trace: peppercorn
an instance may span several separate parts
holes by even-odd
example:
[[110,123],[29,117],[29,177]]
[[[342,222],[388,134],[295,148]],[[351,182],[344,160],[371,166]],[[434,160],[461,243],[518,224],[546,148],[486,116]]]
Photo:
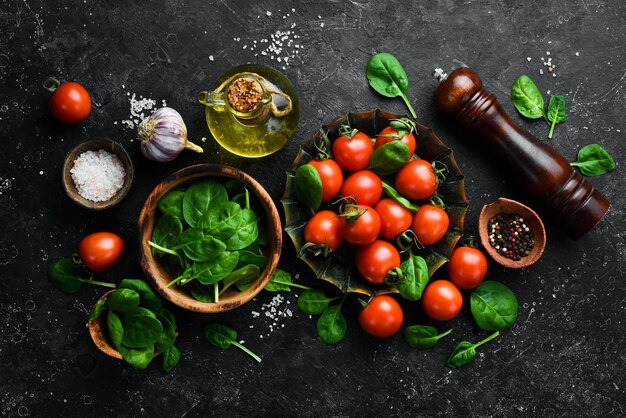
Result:
[[498,253],[504,257],[517,261],[524,257],[529,255],[534,246],[534,236],[532,231],[519,214],[506,214],[502,213],[496,215],[489,220],[488,226],[489,240],[490,244]]

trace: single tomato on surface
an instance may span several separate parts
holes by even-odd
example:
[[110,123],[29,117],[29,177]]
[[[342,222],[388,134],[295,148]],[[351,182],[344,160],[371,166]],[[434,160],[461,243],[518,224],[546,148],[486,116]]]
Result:
[[403,196],[409,199],[418,200],[422,200],[427,199],[437,192],[437,176],[432,166],[432,164],[425,160],[414,160],[407,163],[397,174],[395,180],[396,190]]
[[96,232],[86,236],[79,242],[78,253],[86,268],[93,273],[103,272],[110,269],[118,262],[122,255],[124,248],[124,241],[118,236],[109,232]]
[[413,216],[410,210],[407,209],[393,200],[388,198],[380,200],[374,208],[379,215],[381,220],[381,226],[380,237],[388,240],[392,240],[411,227]]
[[385,128],[378,134],[375,145],[375,150],[387,143],[394,141],[399,141],[405,144],[409,149],[409,154],[412,155],[414,154],[416,147],[416,143],[415,136],[411,133],[407,131],[403,130],[399,131],[390,126]]
[[487,273],[488,267],[488,262],[486,257],[482,251],[476,248],[467,246],[457,248],[453,251],[448,264],[448,273],[451,281],[457,286],[462,289],[472,289],[481,284]]
[[329,210],[322,210],[314,215],[307,223],[305,227],[304,234],[305,240],[306,242],[328,247],[330,250],[334,251],[338,249],[341,244],[343,238],[342,237],[340,227],[340,220],[337,214]]
[[362,170],[354,173],[347,177],[341,188],[340,194],[345,197],[353,197],[359,205],[375,206],[382,195],[382,183],[379,177],[371,171],[367,170]]
[[446,212],[442,209],[433,205],[422,205],[414,215],[411,227],[412,230],[421,244],[426,245],[431,245],[437,243],[447,232],[449,225],[449,218]]
[[379,234],[381,225],[380,218],[376,211],[372,207],[364,205],[347,205],[340,217],[340,228],[342,237],[349,243],[355,245],[367,245],[375,241]]
[[367,333],[373,336],[381,338],[387,338],[392,336],[401,328],[403,321],[403,312],[400,306],[396,300],[390,296],[386,295],[373,297],[370,301],[359,313],[359,323],[362,329]]
[[75,124],[80,122],[87,118],[90,113],[91,107],[91,99],[86,89],[78,83],[72,82],[64,82],[57,87],[49,99],[49,107],[54,117],[60,121],[69,124]]
[[319,174],[322,184],[322,201],[327,202],[333,199],[339,192],[343,183],[343,174],[338,164],[331,159],[325,159],[321,160],[311,160],[308,164],[314,167]]
[[428,285],[423,292],[421,300],[423,309],[427,316],[435,320],[444,321],[450,320],[457,316],[460,311],[463,304],[463,300],[462,295],[458,288],[452,283],[446,280],[436,280]]
[[371,139],[365,134],[356,130],[351,130],[345,125],[340,128],[341,135],[333,142],[332,149],[333,159],[344,169],[352,172],[361,170],[367,167],[374,148]]
[[383,284],[389,272],[393,269],[400,266],[401,261],[400,256],[396,248],[391,244],[386,241],[380,240],[376,240],[370,244],[359,248],[356,254],[356,268],[364,279],[373,284]]

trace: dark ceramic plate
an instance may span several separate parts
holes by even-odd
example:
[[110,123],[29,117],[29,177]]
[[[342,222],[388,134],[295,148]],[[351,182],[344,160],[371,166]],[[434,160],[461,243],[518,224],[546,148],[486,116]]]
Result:
[[[430,128],[417,124],[416,131],[416,154],[429,161],[438,160],[447,165],[448,171],[445,181],[439,185],[438,190],[446,206],[446,211],[450,219],[450,225],[446,234],[439,242],[415,253],[424,257],[428,264],[430,276],[448,260],[459,238],[463,235],[464,219],[467,207],[467,201],[464,188],[464,178],[455,161],[451,150],[440,141]],[[327,257],[317,257],[306,251],[299,255],[313,270],[318,278],[334,284],[343,292],[353,292],[368,295],[395,292],[394,288],[373,286],[360,277],[354,266],[355,248],[344,243],[338,250]],[[286,189],[281,200],[285,211],[286,224],[285,230],[291,238],[298,253],[305,243],[304,236],[304,228],[310,216],[310,211],[296,199],[294,187],[294,172],[300,166],[315,158],[316,152],[314,143],[319,137],[319,132],[302,145],[299,152],[287,173]],[[373,137],[389,124],[390,120],[407,116],[393,114],[377,110],[368,112],[351,113],[323,126],[324,131],[328,131],[328,136],[332,142],[339,136],[339,126],[346,124]]]

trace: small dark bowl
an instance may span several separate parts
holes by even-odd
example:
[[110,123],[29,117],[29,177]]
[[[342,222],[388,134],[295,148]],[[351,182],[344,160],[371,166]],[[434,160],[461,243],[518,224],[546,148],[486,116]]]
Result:
[[[112,207],[121,201],[126,195],[130,189],[134,178],[134,168],[131,160],[126,150],[119,143],[106,139],[95,139],[83,142],[72,149],[67,155],[64,161],[62,177],[64,189],[69,197],[79,205],[89,209],[98,210],[103,210]],[[122,188],[112,197],[109,200],[101,202],[93,202],[82,197],[79,193],[75,185],[70,172],[77,157],[82,153],[86,151],[96,151],[101,149],[113,153],[119,158],[123,165],[125,170],[125,179]]]
[[[545,228],[541,219],[532,209],[519,202],[505,198],[498,198],[496,201],[488,205],[483,206],[479,216],[479,234],[482,245],[491,258],[499,264],[508,268],[520,268],[527,267],[533,264],[540,258],[544,251],[546,244],[546,235]],[[505,257],[501,255],[490,245],[488,228],[489,220],[500,213],[507,214],[517,214],[523,217],[533,233],[534,239],[534,246],[529,255],[522,258],[516,261]]]

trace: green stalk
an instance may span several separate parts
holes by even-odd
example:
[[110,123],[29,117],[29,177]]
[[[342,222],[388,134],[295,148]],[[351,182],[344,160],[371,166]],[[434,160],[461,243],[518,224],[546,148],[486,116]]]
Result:
[[154,248],[160,251],[179,257],[179,254],[175,251],[174,250],[163,247],[151,241],[148,241],[149,245]]
[[496,332],[492,334],[486,338],[476,343],[471,347],[476,348],[482,345],[499,336],[499,331],[496,331]]
[[273,280],[274,283],[282,284],[288,286],[298,288],[305,290],[310,290],[311,288],[306,286],[291,282],[286,282],[279,280]]
[[405,94],[402,94],[401,96],[409,110],[412,116],[412,117],[416,119],[416,114],[409,102],[408,99]]
[[116,288],[116,284],[106,282],[98,281],[91,279],[77,279],[80,281],[84,283],[88,283],[93,285],[97,285],[110,288]]
[[216,304],[219,300],[219,294],[220,296],[219,289],[219,285],[218,283],[214,283],[214,292],[215,302]]
[[253,358],[258,362],[261,362],[262,360],[259,356],[254,353],[238,342],[236,341],[232,341],[232,344],[239,348],[245,352]]
[[553,133],[556,123],[556,116],[555,118],[552,122],[548,137],[548,139],[552,139]]

